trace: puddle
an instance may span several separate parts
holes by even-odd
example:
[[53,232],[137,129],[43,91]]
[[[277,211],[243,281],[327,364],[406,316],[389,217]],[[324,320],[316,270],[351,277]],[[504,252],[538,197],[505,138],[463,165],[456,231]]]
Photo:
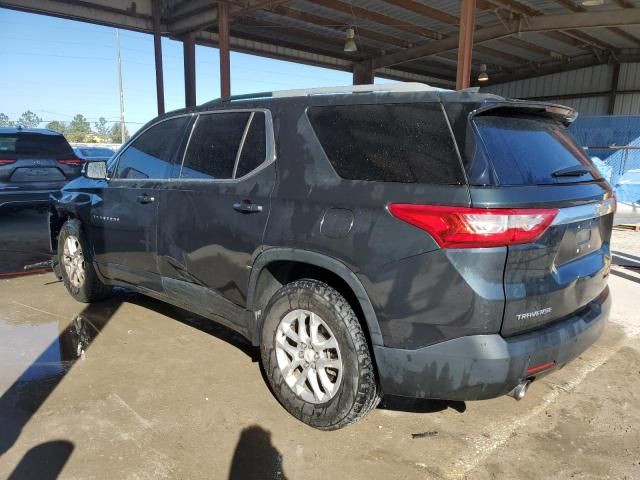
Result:
[[0,348],[0,359],[4,365],[0,376],[0,380],[3,384],[7,382],[26,383],[39,381],[64,375],[74,364],[78,359],[84,357],[86,349],[93,339],[99,332],[94,323],[90,322],[83,315],[77,315],[71,322],[62,320],[46,322],[31,323],[27,320],[23,323],[7,322],[0,319],[0,336],[3,340],[3,344]]

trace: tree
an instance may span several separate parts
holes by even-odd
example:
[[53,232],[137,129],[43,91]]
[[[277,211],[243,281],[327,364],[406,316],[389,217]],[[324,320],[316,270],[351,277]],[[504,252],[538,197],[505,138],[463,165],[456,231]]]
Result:
[[0,113],[0,127],[12,127],[16,124],[5,114],[3,113]]
[[90,124],[84,116],[80,114],[76,114],[72,120],[69,124],[67,129],[65,135],[69,141],[74,142],[84,142],[92,133],[91,129]]
[[50,122],[46,124],[46,128],[57,132],[64,135],[67,131],[67,128],[64,122],[58,121],[50,121]]
[[96,132],[102,141],[107,140],[110,136],[110,131],[107,120],[103,117],[100,117],[98,121],[94,123],[95,128]]
[[[110,131],[110,139],[112,143],[120,143],[122,142],[121,135],[120,123],[118,122],[113,124]],[[125,136],[125,142],[130,136],[125,124],[125,130],[124,128]]]
[[43,120],[33,112],[29,110],[24,112],[16,122],[16,125],[20,125],[24,128],[36,128]]

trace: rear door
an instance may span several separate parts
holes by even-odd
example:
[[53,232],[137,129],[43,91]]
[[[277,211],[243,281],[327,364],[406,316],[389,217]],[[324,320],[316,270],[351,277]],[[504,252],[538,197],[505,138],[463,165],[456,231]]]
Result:
[[557,209],[556,217],[548,230],[534,243],[509,246],[504,276],[506,302],[501,333],[506,336],[524,332],[567,317],[589,306],[605,290],[610,263],[610,242],[614,204],[610,188],[561,122],[548,117],[514,112],[496,114],[488,113],[474,118],[475,138],[485,156],[496,186],[486,185],[470,189],[474,206],[537,208]]
[[90,219],[91,239],[100,269],[107,277],[153,290],[161,291],[161,282],[158,274],[157,251],[157,217],[159,209],[159,189],[168,178],[175,157],[183,141],[184,132],[192,117],[186,115],[163,120],[147,129],[124,148],[114,160],[112,175],[107,187],[98,192],[99,200],[92,205]]
[[234,306],[245,306],[246,290],[251,266],[262,245],[263,236],[270,209],[270,197],[276,178],[274,162],[275,154],[271,116],[267,110],[201,113],[196,121],[184,157],[183,163],[175,172],[174,178],[161,192],[159,236],[163,282],[166,293],[184,301],[211,310],[203,313],[216,313],[234,319]]

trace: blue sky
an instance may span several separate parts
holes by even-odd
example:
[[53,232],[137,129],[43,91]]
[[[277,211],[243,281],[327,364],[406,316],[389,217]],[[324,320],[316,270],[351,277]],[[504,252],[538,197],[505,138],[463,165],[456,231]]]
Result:
[[[91,24],[20,12],[0,8],[0,62],[2,74],[0,80],[0,113],[5,113],[14,121],[25,110],[32,110],[44,120],[68,121],[79,112],[93,122],[102,116],[111,121],[119,119],[119,108],[115,40],[115,29]],[[231,72],[232,94],[309,87],[347,85],[351,83],[351,73],[308,66],[231,52]],[[155,77],[152,36],[120,29],[125,103],[125,116],[130,133],[156,115]],[[182,43],[163,38],[163,50],[166,111],[184,107]],[[218,49],[196,46],[197,103],[219,97]]]

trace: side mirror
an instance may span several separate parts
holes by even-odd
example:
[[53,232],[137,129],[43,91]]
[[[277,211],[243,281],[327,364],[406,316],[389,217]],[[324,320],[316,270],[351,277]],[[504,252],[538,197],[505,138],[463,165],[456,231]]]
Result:
[[91,161],[86,163],[85,177],[91,179],[108,179],[107,168],[107,162],[103,161]]

